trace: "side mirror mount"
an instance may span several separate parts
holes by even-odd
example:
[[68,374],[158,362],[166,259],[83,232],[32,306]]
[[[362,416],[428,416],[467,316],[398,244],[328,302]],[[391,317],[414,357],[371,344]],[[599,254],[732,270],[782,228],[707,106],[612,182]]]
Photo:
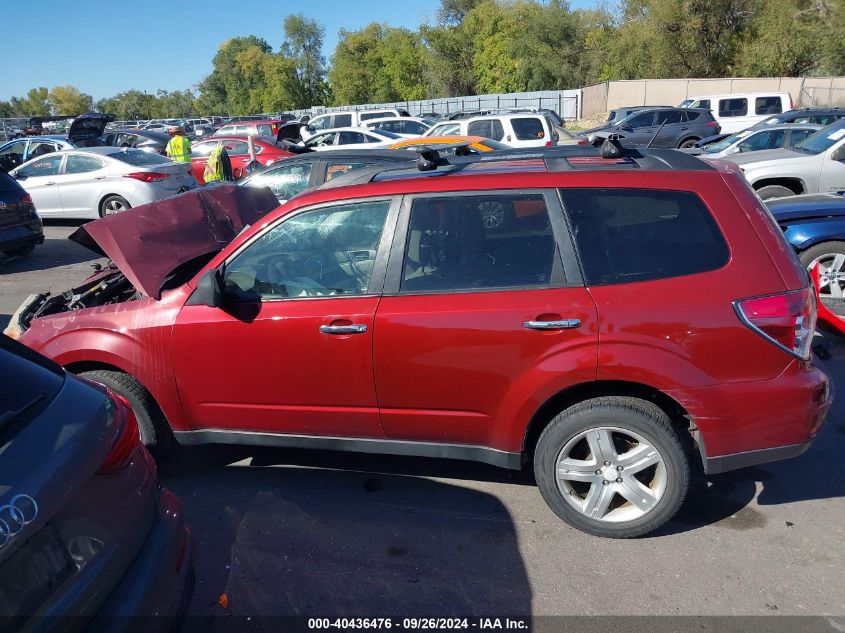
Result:
[[837,161],[841,161],[845,160],[845,144],[838,147],[831,155],[831,160]]
[[224,294],[219,271],[215,269],[211,269],[202,274],[198,280],[196,288],[187,301],[185,305],[204,305],[213,308],[220,308],[223,304]]

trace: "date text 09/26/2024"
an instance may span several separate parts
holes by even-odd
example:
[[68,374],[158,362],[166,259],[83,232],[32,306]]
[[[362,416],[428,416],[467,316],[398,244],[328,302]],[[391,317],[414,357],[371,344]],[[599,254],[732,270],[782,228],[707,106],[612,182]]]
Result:
[[406,630],[431,630],[436,631],[453,629],[458,630],[527,630],[529,626],[527,619],[517,618],[418,618],[308,618],[308,630],[367,630],[380,629],[387,630],[391,629]]

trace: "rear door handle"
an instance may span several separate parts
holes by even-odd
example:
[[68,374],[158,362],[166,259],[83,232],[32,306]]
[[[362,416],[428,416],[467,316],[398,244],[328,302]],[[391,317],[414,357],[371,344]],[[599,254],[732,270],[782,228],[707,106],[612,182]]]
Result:
[[45,185],[43,186],[51,186],[57,184],[54,182],[48,182],[43,184]]
[[352,334],[365,333],[368,329],[366,324],[351,324],[349,325],[322,325],[319,327],[319,331],[324,334]]
[[540,330],[572,329],[580,327],[581,323],[579,319],[562,319],[564,320],[542,321],[526,321],[522,323],[523,327],[527,329]]
[[98,177],[94,177],[94,180],[103,180],[107,178],[106,176],[100,176]]

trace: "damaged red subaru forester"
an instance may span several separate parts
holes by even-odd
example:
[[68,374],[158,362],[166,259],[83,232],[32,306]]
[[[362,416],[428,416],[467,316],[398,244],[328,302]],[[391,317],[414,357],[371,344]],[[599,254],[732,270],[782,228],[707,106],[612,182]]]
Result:
[[620,156],[581,148],[520,157],[518,153],[421,161],[418,167],[361,169],[277,208],[270,190],[226,186],[201,190],[85,225],[74,238],[110,256],[112,264],[64,295],[34,295],[15,313],[8,332],[80,375],[104,383],[133,404],[145,443],[160,453],[170,444],[229,443],[299,447],[476,460],[515,470],[532,463],[540,491],[554,513],[580,530],[607,537],[632,537],[652,531],[676,514],[686,494],[693,463],[709,474],[794,456],[806,449],[826,417],[832,399],[827,377],[809,361],[817,307],[808,276],[755,194],[732,165],[712,165],[672,150],[632,150]]

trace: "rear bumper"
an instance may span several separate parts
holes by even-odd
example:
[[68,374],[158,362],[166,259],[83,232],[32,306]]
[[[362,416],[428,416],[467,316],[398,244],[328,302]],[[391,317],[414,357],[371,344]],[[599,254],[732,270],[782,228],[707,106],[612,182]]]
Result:
[[121,581],[101,608],[90,629],[100,631],[173,631],[187,611],[194,588],[194,562],[195,544],[185,522],[180,501],[168,489],[160,489],[157,504],[157,511],[148,539]]
[[792,362],[782,374],[772,380],[722,384],[709,387],[670,393],[689,413],[697,430],[696,437],[706,474],[715,474],[749,466],[798,456],[807,449],[825,421],[833,401],[833,392],[827,374],[811,365],[796,360]]
[[40,222],[30,222],[32,223],[0,228],[0,251],[6,251],[32,244],[42,244],[44,240],[43,230]]

